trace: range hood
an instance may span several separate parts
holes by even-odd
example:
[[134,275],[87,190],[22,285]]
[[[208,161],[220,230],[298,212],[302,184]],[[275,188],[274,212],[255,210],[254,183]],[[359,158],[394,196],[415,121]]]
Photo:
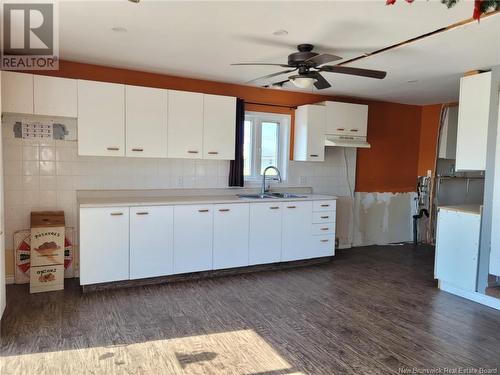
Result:
[[366,141],[366,137],[345,136],[335,135],[325,135],[325,146],[349,147],[365,148],[369,148],[372,146]]

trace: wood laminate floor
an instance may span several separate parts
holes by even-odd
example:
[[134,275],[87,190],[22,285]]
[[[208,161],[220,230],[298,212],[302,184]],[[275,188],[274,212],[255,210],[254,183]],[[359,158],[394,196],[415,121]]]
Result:
[[330,263],[308,267],[227,277],[82,294],[76,282],[67,283],[65,291],[30,295],[26,285],[8,285],[8,305],[1,323],[0,374],[241,374],[264,375],[295,374],[393,374],[437,368],[471,369],[500,367],[500,312],[438,290],[433,279],[433,249],[429,247],[407,245],[358,248],[342,252]]

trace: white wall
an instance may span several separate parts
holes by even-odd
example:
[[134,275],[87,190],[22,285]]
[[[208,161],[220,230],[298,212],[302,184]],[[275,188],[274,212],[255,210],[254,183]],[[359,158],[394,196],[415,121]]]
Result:
[[[31,210],[60,209],[65,211],[67,226],[75,226],[77,222],[77,212],[76,191],[106,189],[113,190],[128,189],[211,188],[227,187],[229,161],[222,161],[179,159],[155,159],[108,157],[77,157],[77,144],[75,140],[55,141],[25,140],[14,137],[12,127],[15,121],[19,121],[22,117],[6,114],[3,119],[3,137],[5,168],[6,234],[6,247],[12,260],[13,234],[17,230],[29,228],[29,217]],[[350,247],[352,242],[352,210],[350,197],[354,188],[355,180],[356,150],[327,147],[324,162],[290,162],[288,177],[285,186],[292,186],[312,187],[315,193],[333,194],[340,197],[338,207],[340,217],[345,218],[337,223],[337,231],[342,247]],[[57,119],[74,132],[76,128],[76,119]],[[50,121],[46,118],[39,118],[40,121]]]
[[[0,320],[2,316],[6,306],[6,298],[5,275],[5,234],[4,221],[5,217],[4,212],[4,199],[3,194],[4,188],[3,181],[3,155],[1,151],[1,144],[0,147],[0,224],[0,231],[2,232],[0,235]],[[1,76],[0,78],[0,114],[1,112]],[[2,129],[0,127],[0,138],[2,133]]]

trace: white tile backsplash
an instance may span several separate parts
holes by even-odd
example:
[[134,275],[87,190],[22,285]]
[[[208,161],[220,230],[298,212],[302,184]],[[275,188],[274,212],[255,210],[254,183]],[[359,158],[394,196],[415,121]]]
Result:
[[[12,240],[14,231],[29,227],[29,213],[34,210],[51,209],[60,209],[65,211],[67,226],[74,226],[77,222],[76,190],[97,190],[193,188],[227,188],[229,169],[229,161],[182,159],[159,159],[77,156],[77,141],[25,140],[14,138],[12,132],[12,124],[4,121],[3,128],[3,152],[4,161],[7,249],[12,249],[13,245]],[[285,186],[297,186],[312,187],[314,192],[344,196],[350,195],[346,177],[344,150],[347,158],[350,186],[354,188],[356,153],[355,149],[329,148],[325,152],[325,162],[298,162],[290,161],[288,176]],[[260,182],[251,182],[247,186],[260,186]]]

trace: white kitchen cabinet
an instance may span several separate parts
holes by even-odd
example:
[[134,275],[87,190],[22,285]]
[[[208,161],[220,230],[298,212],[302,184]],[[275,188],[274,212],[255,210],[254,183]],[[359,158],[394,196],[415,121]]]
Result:
[[[0,160],[0,321],[6,306],[6,291],[5,268],[5,231],[4,190],[3,162],[3,161],[3,156]],[[1,96],[2,90],[0,90],[0,113],[2,113],[2,94]],[[0,155],[3,155],[3,142],[0,142]],[[0,77],[0,86],[2,86],[3,73]],[[0,125],[0,139],[2,139],[2,128]]]
[[456,149],[456,170],[485,170],[486,164],[486,151],[490,104],[491,82],[491,72],[462,77],[460,81],[460,94],[458,114],[458,123]]
[[66,117],[77,117],[78,113],[77,108],[77,80],[64,78],[36,75],[34,75],[34,80],[33,84],[34,88],[34,114],[37,115],[57,116]]
[[33,114],[33,74],[29,74],[6,71],[1,71],[2,79],[2,85],[1,89],[2,95],[2,112],[11,113]]
[[368,106],[366,105],[328,101],[325,102],[326,108],[326,134],[331,135],[366,137],[367,135],[368,111]]
[[214,220],[213,243],[213,269],[220,269],[247,266],[249,261],[248,241],[249,237],[249,204],[223,204],[214,206]]
[[458,120],[458,106],[454,106],[452,107],[448,107],[446,116],[445,116],[439,139],[439,158],[448,159],[455,159],[456,157],[457,134]]
[[302,202],[283,202],[282,237],[282,244],[281,261],[290,261],[302,259],[307,259],[312,257],[310,244],[312,215],[312,202],[308,201]]
[[295,112],[295,126],[294,149],[294,160],[299,161],[324,161],[325,135],[325,125],[326,107],[323,105],[304,105],[297,108]]
[[252,203],[250,207],[249,244],[249,264],[252,265],[278,262],[281,260],[282,228],[282,208],[283,204],[280,202],[268,203]]
[[129,207],[106,207],[104,208],[84,208],[80,209],[80,284],[84,285],[129,279]]
[[183,205],[175,206],[174,211],[174,273],[185,273],[209,270],[212,269],[213,226],[213,205]]
[[167,90],[161,89],[127,85],[125,88],[125,108],[126,114],[125,118],[126,128],[126,156],[135,157],[167,157],[167,103],[168,97]]
[[173,206],[146,206],[142,207],[130,207],[130,279],[144,278],[168,275],[173,274]]
[[227,96],[211,95],[204,94],[204,112],[203,116],[204,121],[203,130],[203,159],[235,160],[235,142],[236,120],[236,98]]
[[121,84],[116,84],[82,80],[78,80],[78,155],[105,156],[125,156],[125,86]]
[[168,97],[168,132],[167,141],[168,157],[173,158],[195,158],[200,159],[203,155],[203,94],[190,92],[169,90]]
[[441,282],[445,282],[461,289],[473,292],[476,290],[477,269],[478,265],[479,243],[481,216],[479,213],[467,212],[454,209],[439,208],[437,223],[435,268],[435,277]]

